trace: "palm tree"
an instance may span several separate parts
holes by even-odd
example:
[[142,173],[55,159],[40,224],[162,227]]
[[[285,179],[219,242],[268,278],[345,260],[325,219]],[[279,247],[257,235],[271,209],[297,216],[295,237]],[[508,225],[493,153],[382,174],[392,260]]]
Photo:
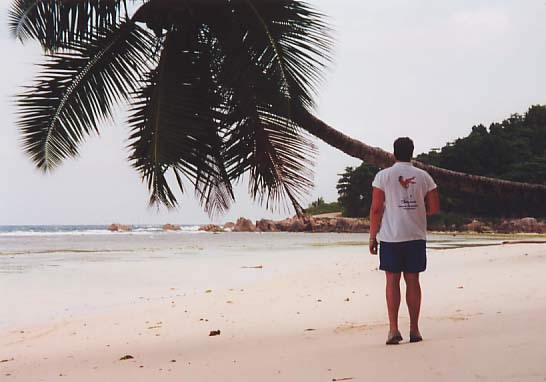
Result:
[[[99,132],[99,123],[112,118],[112,108],[118,103],[130,104],[130,160],[150,189],[150,202],[174,207],[178,204],[171,184],[185,192],[185,178],[191,185],[208,213],[226,210],[234,200],[232,184],[248,172],[250,194],[269,208],[288,200],[300,214],[300,202],[312,185],[312,161],[316,151],[308,133],[349,154],[381,167],[393,163],[392,155],[347,137],[313,115],[313,95],[331,56],[332,38],[324,16],[301,0],[14,0],[10,13],[10,25],[14,36],[22,41],[33,39],[40,43],[47,57],[34,84],[18,97],[19,121],[25,149],[40,170],[51,171],[67,157],[74,157],[87,135]],[[543,201],[546,187],[471,176],[417,163],[431,172],[442,186],[458,185],[477,192],[487,192],[511,200],[523,194],[529,200]]]
[[[413,161],[414,165],[427,171],[433,176],[440,189],[445,188],[457,189],[464,193],[485,196],[491,200],[500,201],[505,208],[505,216],[509,214],[508,211],[518,211],[517,215],[546,216],[546,185],[517,182],[463,173],[437,167],[417,161]],[[349,155],[381,168],[390,167],[395,161],[394,155],[376,147],[372,147],[360,141],[353,139],[331,127],[308,112],[304,111],[296,117],[298,122],[304,127],[306,131],[317,137],[325,142]]]

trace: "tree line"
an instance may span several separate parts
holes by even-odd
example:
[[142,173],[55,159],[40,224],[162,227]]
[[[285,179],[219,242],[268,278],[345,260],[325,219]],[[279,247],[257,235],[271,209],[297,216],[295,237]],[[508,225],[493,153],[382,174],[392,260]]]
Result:
[[[482,124],[473,126],[469,135],[448,143],[443,147],[419,155],[415,158],[420,162],[451,170],[476,175],[513,181],[540,184],[546,184],[546,106],[538,105],[530,107],[524,115],[516,114],[499,123],[493,123],[487,128]],[[512,202],[501,201],[493,195],[465,191],[462,187],[443,187],[438,181],[441,197],[442,211],[447,214],[456,214],[464,216],[502,217],[545,216],[542,209],[537,207],[536,202],[530,202],[524,198],[514,198]],[[380,168],[366,162],[355,168],[349,167],[341,174],[336,187],[339,195],[338,201],[345,217],[368,217],[371,200],[371,186],[373,179]],[[546,203],[546,194],[542,200]]]

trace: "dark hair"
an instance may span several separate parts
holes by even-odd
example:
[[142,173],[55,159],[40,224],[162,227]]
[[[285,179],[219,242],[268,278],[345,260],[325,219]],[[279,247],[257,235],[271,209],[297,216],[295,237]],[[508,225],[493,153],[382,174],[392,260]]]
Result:
[[414,146],[413,141],[408,137],[400,137],[395,140],[394,145],[394,155],[397,160],[405,162],[410,162],[413,156]]

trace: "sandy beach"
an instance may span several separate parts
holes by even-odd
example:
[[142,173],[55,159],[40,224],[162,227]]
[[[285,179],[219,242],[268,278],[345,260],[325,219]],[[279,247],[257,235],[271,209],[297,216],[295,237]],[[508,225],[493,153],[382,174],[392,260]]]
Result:
[[[124,276],[116,271],[104,279],[105,290],[87,288],[98,283],[92,276],[113,268],[109,262],[87,263],[98,268],[79,273],[77,266],[64,266],[64,272],[80,275],[73,281],[84,289],[65,292],[57,279],[40,278],[24,292],[10,290],[5,277],[2,293],[7,290],[10,296],[2,311],[5,320],[0,328],[0,379],[4,381],[264,381],[393,381],[397,380],[458,381],[546,381],[546,291],[544,278],[546,266],[546,244],[498,245],[429,250],[429,268],[422,276],[423,298],[421,325],[424,342],[408,344],[408,318],[404,303],[401,308],[401,325],[404,342],[396,346],[384,346],[387,331],[383,273],[377,269],[379,259],[368,254],[362,235],[345,235],[340,243],[329,242],[300,249],[288,248],[284,256],[270,257],[261,250],[249,251],[246,256],[211,266],[210,272],[225,280],[207,288],[198,283],[192,291],[177,284],[176,267],[180,270],[180,279],[190,277],[180,264],[166,261],[157,269],[149,262],[126,262]],[[145,272],[159,271],[158,282],[153,285],[138,282],[139,272]],[[99,307],[71,309],[81,303],[81,299],[111,301]],[[131,279],[125,293],[116,294],[116,273],[120,280]],[[32,313],[47,311],[49,303],[57,311],[52,317]],[[63,314],[52,294],[57,296],[69,313]],[[204,265],[196,263],[187,270],[194,274]],[[295,253],[303,253],[297,260],[285,261]],[[209,336],[216,329],[220,335]]]

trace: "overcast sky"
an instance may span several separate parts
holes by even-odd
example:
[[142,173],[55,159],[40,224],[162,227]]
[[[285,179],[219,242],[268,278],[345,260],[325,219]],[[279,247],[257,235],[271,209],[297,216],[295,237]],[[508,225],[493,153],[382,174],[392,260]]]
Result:
[[[417,154],[426,151],[468,134],[473,124],[499,122],[514,113],[524,113],[530,105],[546,103],[546,4],[544,0],[489,1],[485,0],[375,0],[310,0],[318,9],[329,16],[336,33],[335,62],[317,100],[317,115],[334,127],[355,138],[390,151],[393,140],[398,136],[414,137]],[[39,50],[33,45],[22,46],[11,39],[7,29],[7,10],[11,1],[2,0],[0,8],[0,51],[3,55],[0,79],[0,225],[15,224],[106,224],[117,222],[134,224],[157,223],[205,223],[211,221],[190,193],[181,197],[181,208],[170,212],[148,208],[148,191],[127,160],[126,142],[128,130],[121,114],[113,126],[102,127],[101,137],[92,137],[82,146],[80,158],[67,161],[52,174],[45,175],[35,169],[29,159],[22,153],[12,99],[22,86],[32,81],[35,63],[42,61]],[[359,161],[318,142],[320,151],[315,168],[315,188],[308,202],[322,195],[328,202],[338,199],[335,186],[340,172],[347,166],[359,165]],[[248,199],[246,183],[237,187],[237,201],[226,215],[216,218],[214,222],[222,222],[244,216],[256,219],[269,216],[282,217],[293,214],[291,210],[273,214]]]

